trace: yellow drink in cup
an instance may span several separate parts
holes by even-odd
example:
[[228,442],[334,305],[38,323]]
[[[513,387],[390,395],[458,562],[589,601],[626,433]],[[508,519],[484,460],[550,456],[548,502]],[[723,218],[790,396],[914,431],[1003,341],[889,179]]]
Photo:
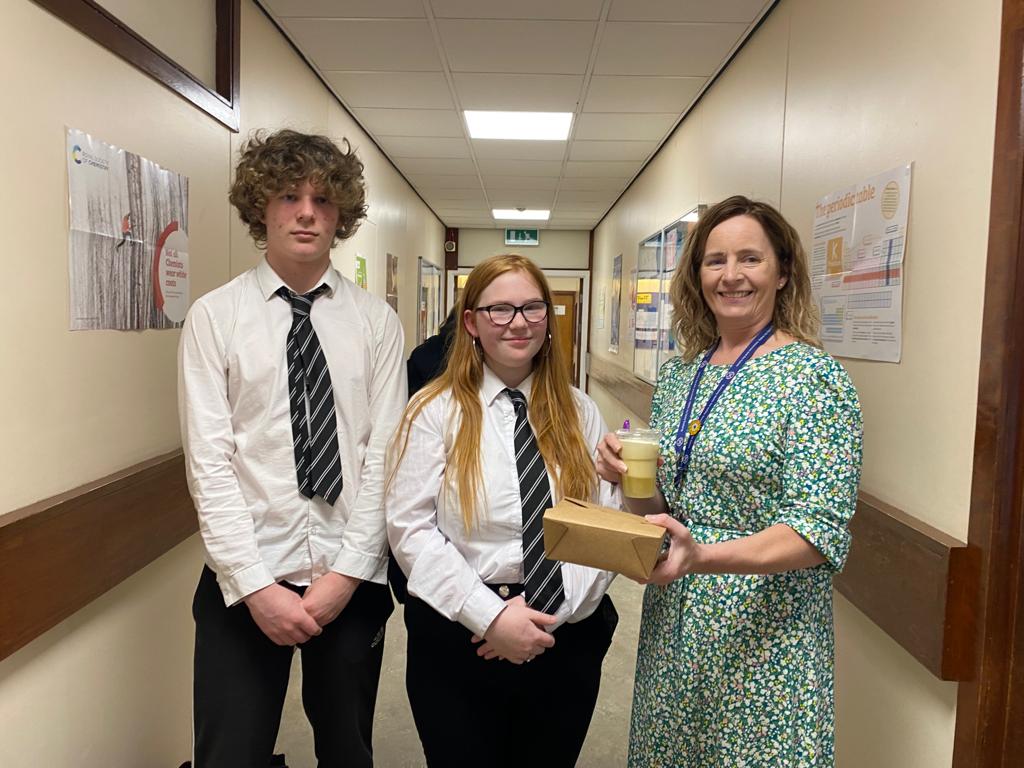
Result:
[[632,498],[652,498],[656,491],[656,477],[660,447],[661,434],[659,430],[640,429],[628,431],[619,429],[616,433],[622,447],[620,457],[627,466],[627,471],[622,477],[622,488],[624,496]]

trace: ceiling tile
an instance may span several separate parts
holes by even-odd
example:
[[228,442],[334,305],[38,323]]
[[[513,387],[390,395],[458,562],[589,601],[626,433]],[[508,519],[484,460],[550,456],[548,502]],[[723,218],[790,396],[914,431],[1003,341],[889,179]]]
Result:
[[549,161],[521,161],[486,159],[479,159],[478,164],[482,175],[553,176],[558,176],[561,171],[561,162]]
[[490,209],[485,201],[459,200],[453,200],[442,198],[438,198],[426,197],[428,203],[437,210],[452,211],[459,212],[475,216],[490,215]]
[[548,0],[517,0],[513,3],[506,0],[431,0],[431,5],[435,16],[439,18],[500,19],[588,20],[598,20],[601,11],[603,0],[559,0],[555,3]]
[[269,8],[273,15],[280,17],[358,18],[425,18],[422,0],[387,0],[386,4],[377,0],[260,0],[261,4]]
[[453,110],[387,109],[362,108],[352,110],[357,118],[369,132],[377,136],[409,136],[464,137],[462,123],[457,113]]
[[588,203],[592,205],[601,204],[609,204],[619,195],[619,190],[612,191],[592,190],[575,190],[560,188],[558,195],[558,204],[560,207],[563,203],[578,202]]
[[487,191],[520,190],[524,189],[547,190],[553,191],[558,185],[558,179],[555,175],[547,177],[513,176],[487,175],[482,178]]
[[582,111],[589,112],[672,112],[679,113],[690,104],[706,81],[707,77],[669,77],[609,76],[592,76]]
[[712,3],[705,0],[614,0],[607,19],[617,21],[706,22],[749,22],[756,18],[763,7],[769,4],[766,0],[716,0]]
[[603,213],[611,203],[610,200],[605,203],[564,203],[560,196],[551,215],[562,217],[571,217],[573,216],[583,218],[587,216],[599,215]]
[[571,112],[575,111],[583,80],[582,76],[574,75],[455,73],[453,77],[457,95],[462,108],[473,110],[544,111],[556,111]]
[[616,178],[608,177],[609,178],[600,177],[562,178],[559,186],[560,190],[594,190],[618,192],[625,188],[633,174],[629,176]]
[[476,174],[468,175],[431,175],[417,174],[407,176],[410,182],[418,188],[426,188],[443,189],[447,188],[460,189],[470,189],[479,187],[479,179]]
[[570,149],[569,160],[574,161],[632,161],[639,163],[646,159],[657,146],[657,141],[574,141]]
[[505,193],[500,196],[489,196],[491,208],[498,208],[502,209],[517,208],[550,209],[554,202],[554,194],[550,192],[533,192],[524,191],[516,193]]
[[482,203],[486,202],[482,191],[478,184],[477,189],[443,189],[418,187],[418,190],[424,197],[448,200],[467,200]]
[[571,161],[566,164],[565,175],[569,177],[580,177],[609,176],[617,178],[630,173],[634,173],[639,170],[640,164],[636,162],[602,162],[598,161],[586,162]]
[[347,106],[354,108],[366,107],[392,108],[455,109],[444,73],[436,72],[338,72],[324,71],[324,77],[340,96]]
[[631,114],[588,113],[578,116],[575,139],[580,140],[661,140],[679,117],[677,113],[651,113]]
[[321,70],[441,71],[441,65],[430,28],[426,20],[348,20],[291,18],[282,20],[284,25],[299,47]]
[[388,156],[394,159],[399,158],[432,158],[437,159],[470,158],[469,146],[465,139],[457,138],[427,137],[397,137],[381,136],[378,143]]
[[635,22],[607,22],[594,68],[594,74],[627,75],[711,76],[748,27],[744,24],[714,23],[708,24],[678,24]]
[[469,174],[475,171],[472,161],[468,159],[406,158],[394,158],[394,162],[404,174],[414,175],[421,174],[440,174],[444,173],[457,174]]
[[560,161],[564,158],[567,141],[530,141],[508,140],[472,140],[473,151],[478,159],[537,160]]
[[438,25],[446,51],[449,65],[453,72],[492,72],[556,74],[585,74],[597,23],[569,21],[504,21],[440,20]]

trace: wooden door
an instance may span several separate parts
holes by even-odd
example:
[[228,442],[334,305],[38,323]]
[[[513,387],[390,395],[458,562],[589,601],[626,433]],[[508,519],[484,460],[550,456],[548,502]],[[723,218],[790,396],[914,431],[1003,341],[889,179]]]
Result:
[[568,363],[567,372],[574,387],[579,385],[577,365],[578,333],[578,293],[574,291],[552,291],[554,304],[552,311],[561,347]]

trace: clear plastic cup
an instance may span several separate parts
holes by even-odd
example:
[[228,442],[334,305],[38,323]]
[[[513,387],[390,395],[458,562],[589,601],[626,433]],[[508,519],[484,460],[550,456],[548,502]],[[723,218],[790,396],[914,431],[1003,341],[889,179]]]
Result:
[[622,446],[620,457],[627,466],[627,471],[622,477],[622,491],[625,496],[631,498],[652,498],[656,492],[656,476],[660,449],[661,431],[653,429],[636,429],[634,430],[617,430],[616,435]]

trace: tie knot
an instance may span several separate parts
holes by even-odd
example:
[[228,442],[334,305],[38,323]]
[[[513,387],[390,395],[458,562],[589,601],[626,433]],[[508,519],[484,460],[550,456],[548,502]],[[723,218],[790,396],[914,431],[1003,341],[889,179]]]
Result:
[[505,390],[517,411],[526,407],[527,403],[526,397],[524,395],[521,391],[514,389],[506,388]]
[[286,286],[282,286],[278,289],[277,294],[289,301],[292,307],[293,312],[304,315],[308,315],[311,307],[314,300],[328,291],[329,289],[326,283],[304,294],[298,294],[293,292]]

